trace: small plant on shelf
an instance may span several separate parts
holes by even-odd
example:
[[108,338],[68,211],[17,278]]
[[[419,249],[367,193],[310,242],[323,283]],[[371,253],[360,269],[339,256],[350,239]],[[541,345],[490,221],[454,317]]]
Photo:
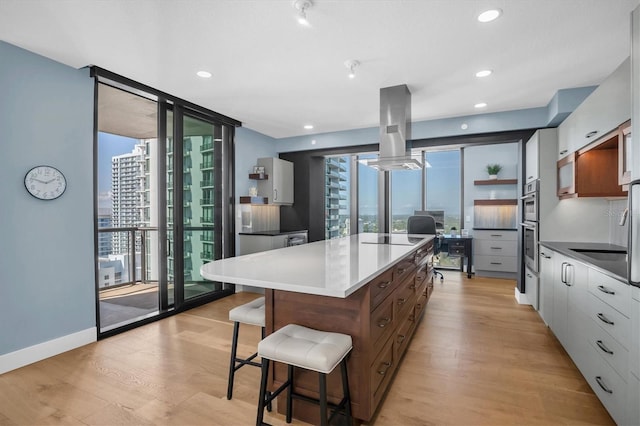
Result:
[[497,177],[498,173],[502,170],[502,166],[498,164],[488,164],[486,167],[490,179],[497,179]]

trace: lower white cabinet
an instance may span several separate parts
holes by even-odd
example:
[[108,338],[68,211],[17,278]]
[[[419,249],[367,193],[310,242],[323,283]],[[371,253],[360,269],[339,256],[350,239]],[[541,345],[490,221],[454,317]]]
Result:
[[473,241],[474,267],[475,271],[478,276],[485,276],[510,277],[516,273],[518,268],[517,247],[517,238],[518,234],[516,230],[474,230],[473,235]]
[[[640,362],[638,353],[640,349],[640,290],[562,254],[541,246],[540,251],[540,313],[543,319],[550,327],[615,422],[622,425],[640,425]],[[549,314],[547,307],[550,303],[553,308]]]
[[539,254],[539,304],[538,311],[545,324],[551,328],[553,328],[553,307],[554,295],[553,291],[554,279],[554,252],[543,247],[540,247]]

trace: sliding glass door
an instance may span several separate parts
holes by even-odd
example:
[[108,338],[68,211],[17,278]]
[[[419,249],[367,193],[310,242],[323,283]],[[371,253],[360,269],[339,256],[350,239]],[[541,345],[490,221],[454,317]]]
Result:
[[231,286],[204,280],[200,274],[200,267],[207,262],[234,253],[232,209],[230,203],[233,184],[233,144],[234,126],[220,121],[195,107],[168,100],[154,92],[97,75],[96,166],[97,205],[96,230],[96,276],[98,324],[101,335],[108,335],[177,311],[233,293]]

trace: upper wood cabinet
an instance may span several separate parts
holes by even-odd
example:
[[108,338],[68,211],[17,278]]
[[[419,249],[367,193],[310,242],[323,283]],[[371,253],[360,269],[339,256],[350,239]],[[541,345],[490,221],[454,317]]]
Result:
[[630,59],[628,58],[586,99],[576,109],[558,128],[559,142],[558,160],[603,137],[626,121],[631,117],[631,92]]
[[620,129],[616,129],[599,140],[577,151],[571,153],[557,162],[558,173],[558,197],[562,199],[577,197],[624,197],[626,193],[618,182],[618,168],[619,154],[618,150]]

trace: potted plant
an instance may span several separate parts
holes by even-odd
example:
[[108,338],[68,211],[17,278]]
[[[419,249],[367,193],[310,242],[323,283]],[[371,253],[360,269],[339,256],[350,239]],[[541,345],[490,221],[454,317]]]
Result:
[[497,174],[501,171],[502,167],[501,165],[497,164],[488,164],[486,167],[490,179],[497,179]]

